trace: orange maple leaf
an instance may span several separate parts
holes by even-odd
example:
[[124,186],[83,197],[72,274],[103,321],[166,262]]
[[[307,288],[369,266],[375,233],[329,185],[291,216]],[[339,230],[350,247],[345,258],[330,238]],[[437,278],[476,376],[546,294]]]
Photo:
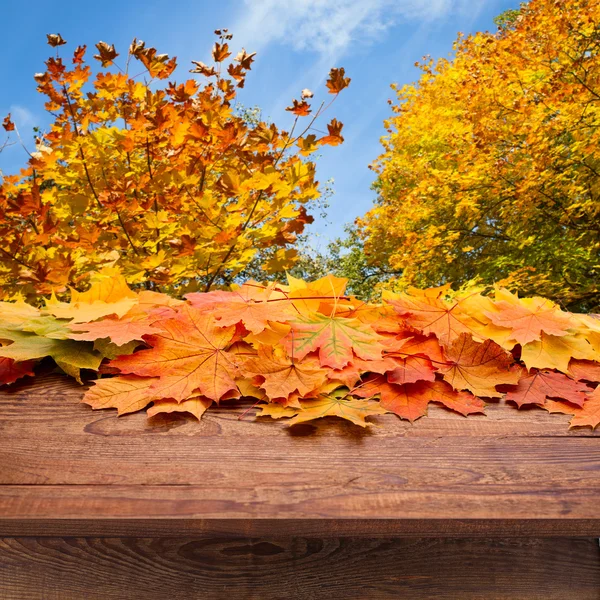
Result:
[[213,317],[188,305],[183,305],[174,318],[155,323],[162,330],[159,335],[147,336],[146,341],[152,348],[139,351],[132,355],[120,357],[110,362],[108,366],[117,368],[123,373],[159,378],[152,386],[150,390],[153,394],[181,401],[190,397],[198,390],[203,395],[218,402],[227,392],[238,389],[234,380],[238,372],[239,359],[234,354],[230,354],[225,351],[232,344],[236,332],[235,327],[220,327]]
[[93,341],[104,338],[110,338],[111,342],[119,346],[126,344],[132,341],[142,341],[144,336],[159,333],[159,330],[151,325],[147,320],[125,318],[119,319],[112,317],[108,317],[99,321],[95,321],[90,323],[78,323],[70,325],[70,329],[75,333],[69,335],[70,339],[86,341]]
[[295,391],[304,396],[321,386],[327,380],[326,371],[320,367],[318,359],[308,357],[301,361],[294,361],[283,352],[277,352],[271,346],[259,346],[257,358],[250,358],[243,363],[243,371],[253,376],[258,376],[263,380],[258,386],[266,391],[270,399],[281,398],[286,398]]
[[485,404],[482,400],[467,392],[457,391],[445,382],[439,381],[430,382],[424,381],[400,385],[387,382],[383,376],[377,375],[371,375],[366,378],[363,384],[357,386],[352,390],[352,394],[366,398],[377,396],[381,398],[382,407],[411,422],[427,414],[427,407],[430,402],[437,402],[465,416],[469,414],[483,412]]
[[552,413],[556,412],[560,413],[574,415],[570,422],[570,427],[583,426],[589,426],[595,429],[600,423],[600,387],[597,387],[585,401],[582,407],[568,403],[549,400],[542,407]]
[[491,397],[501,397],[502,393],[497,390],[495,386],[503,384],[517,384],[519,377],[520,369],[511,369],[514,363],[513,357],[497,344],[489,339],[482,343],[474,341],[468,334],[462,333],[457,340],[445,350],[446,364],[439,365],[438,369],[443,375],[444,380],[458,390],[468,390],[478,396]]
[[569,362],[568,373],[572,375],[575,379],[593,382],[600,382],[600,364],[596,362],[588,360],[581,360],[573,359]]
[[516,388],[506,393],[506,400],[515,402],[519,408],[524,405],[529,404],[545,405],[547,399],[551,398],[564,400],[577,405],[582,406],[590,390],[585,384],[574,380],[561,373],[550,371],[534,371],[519,380]]
[[449,302],[441,297],[446,288],[439,288],[438,294],[434,294],[435,290],[429,290],[429,294],[422,292],[417,295],[415,290],[411,290],[413,294],[402,293],[396,296],[389,296],[386,300],[411,327],[421,331],[424,335],[434,334],[442,346],[447,346],[464,333],[473,333],[477,330],[473,326],[473,319],[460,311],[460,302]]
[[425,336],[416,334],[407,338],[395,338],[384,342],[386,349],[386,358],[392,358],[397,365],[388,372],[388,381],[396,384],[412,383],[418,381],[435,381],[436,364],[441,364],[444,360],[441,348],[435,336]]
[[494,302],[496,312],[489,311],[485,313],[495,325],[511,329],[510,337],[521,345],[541,339],[541,333],[559,336],[567,335],[570,329],[574,329],[575,325],[571,315],[562,311],[552,302],[546,299],[537,297],[520,299],[515,295],[503,290],[501,297],[505,299]]

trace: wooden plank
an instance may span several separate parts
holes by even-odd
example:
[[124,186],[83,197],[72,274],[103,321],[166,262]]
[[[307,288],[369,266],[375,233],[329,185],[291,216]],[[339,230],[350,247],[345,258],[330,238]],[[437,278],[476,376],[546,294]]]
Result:
[[[393,535],[436,535],[452,535],[456,532],[516,535],[525,530],[531,535],[551,535],[554,527],[564,535],[596,535],[600,534],[600,442],[588,428],[568,433],[564,419],[538,411],[521,411],[494,405],[490,418],[464,418],[440,409],[412,426],[389,414],[378,420],[386,426],[368,431],[338,420],[324,420],[300,429],[286,428],[282,422],[239,420],[244,407],[219,407],[199,423],[181,417],[161,419],[148,425],[143,414],[117,419],[112,411],[93,411],[80,403],[82,388],[62,377],[47,377],[30,387],[20,385],[0,393],[0,516],[3,535],[35,530],[35,524],[57,521],[58,533],[77,535],[76,523],[94,532],[95,522],[196,521],[206,524],[199,531],[227,530],[226,520],[247,521],[247,534],[260,534],[262,525],[249,522],[269,520],[275,531],[293,533],[295,526],[310,531],[316,521],[327,522],[326,529],[341,536],[339,527],[354,519],[363,521],[362,535],[381,535],[377,520],[384,520]],[[345,533],[357,534],[356,525],[350,525]]]
[[600,587],[600,557],[597,544],[592,539],[400,539],[292,538],[285,540],[269,538],[158,538],[6,538],[0,540],[0,598],[8,600],[71,600],[152,599],[227,598],[262,600],[288,598],[306,600],[325,597],[353,599],[394,599],[528,600],[597,600]]
[[587,538],[599,535],[598,520],[566,519],[340,519],[306,519],[300,518],[280,519],[192,518],[188,519],[174,518],[88,518],[82,519],[48,518],[0,519],[0,537],[20,537],[24,536],[45,537],[138,537],[142,536],[169,537],[187,537],[194,535],[224,538],[238,537],[242,535],[250,537],[274,537],[285,539],[301,536],[306,537],[361,537],[373,539],[390,537],[473,538],[505,537],[518,538],[541,538],[572,537]]
[[[0,512],[3,522],[11,520],[24,522],[34,519],[74,519],[78,520],[125,519],[167,520],[173,518],[205,520],[236,519],[251,522],[261,519],[270,519],[274,527],[281,523],[285,531],[290,531],[287,521],[306,520],[359,520],[384,519],[396,521],[392,526],[401,531],[412,521],[435,520],[440,535],[456,520],[500,520],[509,528],[516,522],[542,520],[558,520],[564,533],[573,521],[573,535],[597,535],[600,529],[597,486],[589,489],[547,487],[535,491],[524,485],[507,489],[507,484],[474,486],[421,486],[414,489],[392,484],[384,490],[372,486],[377,482],[372,482],[365,488],[343,489],[322,484],[307,485],[304,489],[261,485],[254,488],[179,485],[139,486],[98,485],[94,486],[0,486]],[[582,522],[589,528],[582,532]]]

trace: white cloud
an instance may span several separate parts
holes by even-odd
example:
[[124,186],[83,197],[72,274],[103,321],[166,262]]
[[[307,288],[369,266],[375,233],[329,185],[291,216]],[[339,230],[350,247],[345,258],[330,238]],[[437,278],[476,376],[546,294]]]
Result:
[[274,42],[284,43],[300,51],[312,51],[322,55],[338,57],[346,52],[353,43],[371,41],[397,23],[414,21],[425,22],[445,17],[457,12],[476,12],[483,6],[486,0],[244,0],[244,7],[234,27],[235,41],[253,51],[260,50]]
[[34,114],[30,110],[23,106],[19,105],[11,105],[10,110],[11,117],[13,121],[20,129],[24,130],[32,127],[36,125],[36,120]]

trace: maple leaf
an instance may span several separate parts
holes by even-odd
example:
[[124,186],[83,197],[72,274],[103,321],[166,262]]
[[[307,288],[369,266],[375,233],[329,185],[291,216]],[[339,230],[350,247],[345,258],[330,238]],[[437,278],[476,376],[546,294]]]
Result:
[[599,360],[600,356],[586,339],[580,335],[554,336],[542,332],[540,340],[531,342],[522,347],[521,358],[528,369],[536,368],[541,369],[555,369],[568,374],[570,359]]
[[454,388],[458,390],[468,390],[477,396],[492,397],[501,397],[502,393],[497,390],[495,386],[503,384],[517,384],[519,377],[519,370],[510,369],[514,362],[512,356],[497,344],[489,339],[482,343],[474,341],[470,335],[463,333],[445,351],[446,363],[438,366],[439,372],[443,374],[443,378]]
[[352,398],[343,387],[326,394],[322,394],[317,398],[299,402],[302,408],[286,407],[273,403],[261,407],[261,412],[257,416],[271,416],[272,418],[293,417],[288,424],[290,426],[328,416],[334,416],[342,418],[362,427],[373,425],[365,420],[370,416],[381,415],[387,412],[377,401]]
[[465,416],[469,414],[483,412],[485,404],[482,400],[467,392],[454,390],[450,385],[442,381],[427,382],[423,381],[401,385],[390,383],[382,376],[370,375],[363,382],[352,390],[352,394],[365,398],[380,397],[382,407],[411,422],[426,415],[429,402],[437,402]]
[[[102,338],[94,340],[94,350],[98,351],[102,356],[103,358],[114,359],[120,356],[132,354],[140,345],[140,342],[136,341],[129,342],[120,346],[112,342],[110,342],[108,338]],[[100,369],[108,368],[105,364]]]
[[95,45],[98,50],[98,54],[93,57],[102,63],[102,67],[106,67],[112,65],[114,60],[118,55],[115,49],[114,45],[106,43],[101,41]]
[[305,100],[299,101],[294,98],[292,106],[288,106],[285,110],[293,113],[298,116],[307,116],[311,113],[311,108],[309,104]]
[[347,284],[347,278],[340,278],[330,275],[308,283],[302,280],[293,277],[288,273],[287,277],[289,285],[287,297],[291,298],[294,307],[303,315],[308,315],[319,310],[322,303],[327,301],[331,301],[334,307],[339,303],[340,299],[343,295]]
[[138,295],[129,288],[123,276],[114,269],[105,269],[92,279],[92,284],[89,290],[81,293],[71,289],[71,299],[69,303],[58,301],[54,294],[50,299],[45,301],[45,310],[52,315],[64,319],[71,319],[72,323],[87,323],[109,315],[114,315],[122,317],[134,306],[138,303]]
[[138,319],[131,319],[125,318],[119,319],[108,317],[98,321],[87,323],[75,323],[69,327],[70,331],[75,333],[68,333],[70,339],[86,341],[93,341],[104,338],[109,338],[111,342],[118,346],[122,346],[133,341],[143,341],[143,336],[147,335],[156,334],[159,330],[146,321]]
[[552,413],[556,412],[560,413],[574,415],[570,422],[570,427],[583,426],[589,426],[595,429],[600,423],[600,387],[597,387],[585,401],[582,407],[568,403],[549,400],[542,407]]
[[345,77],[345,68],[332,68],[330,71],[329,77],[326,83],[329,93],[333,94],[337,94],[350,85],[351,80],[349,77]]
[[27,361],[15,362],[13,359],[9,358],[0,357],[0,385],[4,385],[13,383],[17,380],[25,376],[34,376],[33,367],[35,363],[34,361]]
[[325,370],[321,368],[318,360],[307,357],[302,362],[294,361],[283,352],[267,346],[259,346],[256,358],[250,358],[244,362],[243,369],[245,373],[258,376],[263,380],[259,387],[265,390],[270,398],[287,398],[294,392],[298,392],[303,396],[320,387],[326,380],[327,376]]
[[1,326],[6,327],[14,325],[18,326],[40,316],[40,311],[35,307],[20,300],[14,303],[6,302],[0,302],[0,320]]
[[80,374],[80,369],[98,370],[103,357],[94,351],[91,343],[68,340],[58,340],[39,336],[33,333],[0,328],[0,340],[6,340],[12,342],[8,345],[0,347],[0,357],[10,358],[18,362],[38,359],[49,356],[68,374],[74,377],[81,383]]
[[67,43],[62,37],[60,34],[46,34],[47,36],[47,43],[52,47],[57,47],[63,45]]
[[510,337],[518,343],[523,345],[536,340],[540,340],[542,332],[556,336],[563,336],[568,334],[570,330],[576,328],[571,315],[562,311],[552,302],[546,299],[537,297],[531,298],[519,298],[505,290],[498,290],[495,296],[503,299],[494,301],[496,312],[485,312],[494,324],[511,330]]
[[116,408],[119,415],[135,412],[144,408],[157,397],[149,389],[158,379],[153,377],[140,377],[127,375],[118,377],[98,379],[83,397],[82,402],[88,404],[94,409]]
[[568,370],[568,374],[573,376],[576,380],[583,380],[591,382],[600,382],[600,364],[589,360],[582,360],[572,359],[569,363]]
[[404,293],[397,295],[388,294],[384,299],[396,310],[400,317],[405,318],[411,327],[421,331],[425,335],[434,334],[442,346],[447,346],[464,333],[474,334],[475,330],[472,317],[460,311],[460,302],[447,302],[441,295],[448,289],[444,287],[432,290],[428,293],[421,293],[415,295],[416,290],[412,290],[412,295]]
[[519,380],[515,388],[507,392],[506,400],[515,402],[519,408],[524,405],[529,404],[545,405],[547,399],[551,398],[564,400],[582,406],[590,389],[585,384],[573,380],[561,373],[550,371],[534,371]]
[[[226,303],[220,303],[213,308],[212,313],[221,325],[226,326],[234,325],[241,322],[252,333],[259,334],[265,330],[270,322],[288,321],[294,314],[290,301],[276,302],[246,300],[231,291]],[[189,299],[194,306],[194,296]]]
[[139,351],[132,355],[120,357],[110,362],[110,366],[119,369],[121,373],[160,378],[150,388],[151,393],[180,401],[190,397],[197,389],[203,395],[218,402],[229,390],[238,390],[234,380],[238,372],[239,359],[225,351],[232,342],[236,332],[234,327],[219,327],[214,318],[190,306],[183,305],[175,317],[154,324],[162,329],[160,334],[146,337],[146,341],[150,348]]
[[11,114],[9,113],[3,120],[2,125],[3,127],[7,132],[14,131],[15,127],[14,123],[11,119]]
[[161,400],[155,400],[152,407],[147,410],[148,418],[158,414],[178,412],[186,412],[195,416],[200,421],[205,411],[209,408],[213,401],[201,396],[195,396],[179,402],[172,400],[165,399]]
[[255,52],[248,54],[243,47],[242,50],[235,56],[234,60],[239,63],[244,70],[249,70],[256,54]]
[[441,348],[435,336],[416,335],[406,338],[396,338],[383,342],[386,349],[386,358],[392,358],[396,365],[390,369],[387,375],[388,382],[399,384],[410,383],[418,381],[434,381],[437,368],[434,363],[441,364],[444,360]]
[[43,315],[41,316],[35,317],[23,322],[18,328],[19,330],[34,333],[41,337],[62,340],[69,338],[69,332],[68,321],[57,319],[48,315]]
[[343,129],[343,124],[336,119],[332,119],[332,120],[327,126],[328,131],[328,135],[320,138],[319,142],[321,145],[326,144],[333,146],[339,145],[344,142],[344,138],[341,134],[342,127]]
[[380,342],[381,336],[356,319],[349,319],[315,313],[311,316],[303,316],[288,322],[292,329],[282,342],[288,353],[296,359],[303,359],[309,352],[318,351],[321,365],[337,369],[341,369],[351,361],[354,355],[367,360],[375,360],[380,359],[384,348]]

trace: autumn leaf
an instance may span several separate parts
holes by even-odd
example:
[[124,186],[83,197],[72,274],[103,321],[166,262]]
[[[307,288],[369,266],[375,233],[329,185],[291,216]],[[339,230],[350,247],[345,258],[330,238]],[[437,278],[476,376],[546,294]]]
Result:
[[578,380],[582,380],[592,382],[600,382],[600,364],[590,360],[582,360],[572,359],[569,363],[568,370],[568,374]]
[[348,395],[347,390],[341,388],[326,394],[321,394],[319,398],[301,401],[301,408],[284,407],[273,403],[261,407],[261,412],[257,416],[271,416],[272,418],[293,417],[288,424],[290,426],[328,416],[334,416],[342,418],[362,427],[373,425],[365,420],[370,416],[381,415],[387,412],[377,401],[356,399]]
[[575,381],[561,373],[550,371],[534,371],[520,379],[514,389],[507,392],[506,400],[515,402],[519,408],[527,404],[533,404],[544,405],[549,398],[560,399],[582,407],[587,395],[591,390],[583,383]]
[[365,398],[380,397],[382,407],[411,422],[426,415],[429,402],[437,402],[465,416],[469,414],[483,412],[485,404],[482,400],[467,392],[454,390],[449,384],[441,381],[430,382],[424,381],[402,385],[387,382],[383,376],[370,376],[365,379],[364,383],[357,386],[352,390],[352,394]]
[[391,383],[403,384],[421,381],[434,381],[438,365],[444,361],[441,347],[435,337],[416,334],[407,338],[396,338],[383,342],[386,349],[385,357],[394,360],[395,366],[388,370],[387,380]]
[[110,366],[125,374],[159,378],[151,387],[150,392],[164,398],[172,398],[179,401],[187,399],[197,390],[207,398],[217,401],[229,391],[238,389],[234,380],[238,372],[239,359],[225,351],[235,336],[235,327],[219,327],[214,318],[192,307],[184,305],[173,318],[155,324],[161,328],[161,334],[146,337],[146,341],[150,348],[139,351],[132,355],[120,357],[110,362]]
[[42,315],[27,320],[20,324],[18,330],[34,333],[41,337],[60,340],[64,340],[69,338],[69,332],[68,321],[63,319],[57,319],[49,315]]
[[474,341],[468,334],[464,333],[445,350],[446,363],[438,366],[439,372],[443,374],[444,380],[457,390],[468,390],[477,396],[492,397],[501,397],[502,393],[495,389],[497,385],[506,384],[516,384],[519,378],[519,370],[512,369],[514,362],[512,356],[490,339],[482,343]]
[[15,127],[15,126],[11,119],[11,114],[9,113],[3,120],[2,126],[7,132],[14,131]]
[[542,332],[555,336],[563,336],[568,334],[570,330],[575,328],[571,315],[562,311],[552,301],[542,298],[520,298],[504,290],[500,290],[496,292],[495,311],[486,313],[494,324],[511,330],[510,337],[522,345],[541,339]]
[[118,54],[115,49],[114,45],[105,43],[101,41],[95,45],[99,53],[93,56],[102,63],[102,67],[107,67],[113,64],[114,59],[118,56]]
[[116,408],[118,415],[139,411],[144,408],[157,397],[150,390],[151,386],[159,379],[154,377],[140,377],[129,375],[96,380],[93,385],[85,394],[82,402],[88,404],[94,409]]
[[19,379],[25,376],[33,376],[35,375],[33,371],[34,361],[27,361],[15,362],[13,359],[9,358],[0,357],[0,385],[12,384]]
[[[289,301],[277,302],[279,301],[256,301],[250,300],[246,301],[235,293],[228,296],[228,302],[216,305],[213,310],[213,314],[220,324],[224,326],[234,325],[241,322],[251,332],[255,334],[259,334],[267,328],[270,322],[288,321],[295,314]],[[192,306],[195,299],[191,298]]]
[[285,108],[285,110],[291,112],[297,116],[301,117],[310,115],[311,109],[310,105],[304,100],[300,101],[294,99],[292,105]]
[[111,269],[100,272],[93,280],[90,289],[84,292],[71,291],[71,299],[69,303],[59,301],[54,295],[49,299],[45,301],[45,310],[52,315],[62,319],[71,319],[71,323],[87,323],[111,315],[122,317],[134,306],[138,303],[138,295],[129,288],[123,276]]
[[576,335],[557,336],[547,334],[542,332],[540,340],[528,343],[522,347],[521,359],[528,369],[555,369],[565,373],[569,372],[569,364],[571,359],[598,360],[600,356],[584,337]]
[[441,295],[446,289],[442,288],[438,293],[411,295],[404,293],[396,295],[387,294],[386,300],[411,326],[426,335],[433,334],[437,337],[442,346],[447,346],[464,333],[474,334],[475,329],[472,324],[473,319],[469,314],[465,314],[460,311],[460,302],[447,302]]
[[214,61],[218,63],[223,61],[231,55],[228,44],[223,44],[215,43],[212,53]]
[[324,136],[318,140],[321,145],[326,144],[333,146],[343,143],[344,139],[341,133],[342,127],[343,129],[343,124],[336,119],[332,119],[332,120],[327,126],[328,131],[328,135]]
[[281,350],[274,349],[268,346],[260,346],[256,358],[250,358],[243,363],[243,371],[251,376],[258,376],[263,380],[259,385],[268,395],[271,399],[278,398],[286,398],[296,391],[303,396],[320,387],[326,380],[327,376],[326,371],[322,369],[317,359],[306,358],[301,361],[294,361]]
[[376,360],[381,358],[383,347],[380,341],[381,337],[370,328],[356,319],[348,319],[341,317],[332,317],[316,313],[311,316],[302,316],[289,322],[292,328],[290,333],[284,338],[283,343],[288,353],[296,359],[303,359],[309,352],[318,351],[321,365],[333,368],[340,369],[347,365],[352,359],[354,355],[364,359]]
[[67,43],[62,37],[60,34],[47,34],[47,43],[52,47],[57,47],[63,45]]
[[80,369],[98,370],[102,359],[101,355],[93,350],[92,344],[87,342],[77,342],[73,340],[60,340],[43,337],[32,333],[0,328],[0,340],[8,340],[11,344],[0,347],[0,357],[13,359],[18,362],[38,359],[49,356],[64,370],[80,382]]
[[345,76],[345,68],[332,68],[330,72],[329,77],[326,83],[329,93],[333,94],[337,94],[347,87],[350,83],[351,79]]
[[86,341],[93,341],[104,338],[109,338],[111,342],[118,346],[124,345],[133,341],[143,341],[144,336],[160,333],[158,329],[154,327],[147,321],[139,319],[130,319],[126,318],[118,319],[111,317],[107,317],[101,320],[89,323],[76,323],[68,327],[72,333],[67,334],[70,339]]
[[590,395],[581,407],[571,404],[549,400],[543,406],[548,412],[555,413],[555,412],[574,415],[570,422],[570,427],[583,426],[589,426],[595,429],[600,423],[600,387],[597,387]]

